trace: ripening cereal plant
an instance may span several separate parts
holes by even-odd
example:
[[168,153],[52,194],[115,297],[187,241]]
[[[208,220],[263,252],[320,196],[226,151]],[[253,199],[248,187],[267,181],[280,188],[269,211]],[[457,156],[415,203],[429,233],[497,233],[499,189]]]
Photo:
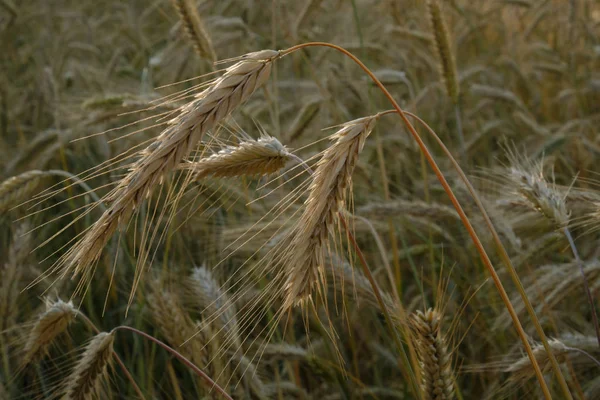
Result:
[[[82,276],[76,292],[84,290],[93,275],[94,266],[108,241],[120,226],[124,226],[141,206],[143,201],[149,197],[153,189],[163,183],[167,174],[177,167],[183,158],[187,156],[208,131],[214,129],[237,107],[268,79],[272,62],[280,56],[279,51],[265,50],[241,56],[237,63],[227,69],[223,75],[211,82],[195,99],[178,110],[179,114],[168,122],[168,127],[147,147],[139,153],[139,157],[131,166],[127,174],[109,194],[101,200],[111,205],[102,215],[70,249],[52,269],[62,275],[72,274]],[[152,240],[157,234],[156,229],[153,233],[142,237],[142,253],[138,258],[136,277],[132,291],[133,296],[150,252],[145,249],[147,242]],[[80,218],[91,211],[92,207],[78,217]]]
[[284,285],[285,299],[282,308],[288,308],[309,299],[314,291],[326,290],[324,259],[327,248],[327,240],[336,225],[337,212],[344,207],[347,193],[350,188],[353,170],[359,154],[379,115],[374,115],[345,123],[330,139],[334,142],[323,154],[316,167],[303,213],[290,235],[289,247],[285,249],[280,261],[288,277]]
[[450,43],[450,36],[444,18],[443,12],[438,0],[428,0],[427,3],[431,28],[434,38],[433,42],[439,62],[439,68],[441,77],[446,90],[446,94],[451,100],[454,106],[458,137],[461,151],[464,154],[466,150],[460,111],[460,88],[457,74],[455,58]]
[[557,191],[554,182],[550,183],[545,179],[543,160],[535,162],[519,155],[515,150],[508,149],[508,159],[510,164],[506,178],[508,187],[518,196],[522,198],[528,206],[540,213],[558,230],[562,231],[569,243],[582,278],[585,291],[592,315],[592,321],[596,334],[598,343],[600,347],[600,330],[594,298],[591,293],[588,280],[584,270],[584,264],[580,256],[569,229],[570,212],[567,210],[566,195],[561,194]]
[[84,352],[68,379],[63,400],[85,400],[94,398],[100,395],[102,380],[106,378],[109,367],[110,367],[113,354],[114,332],[107,333],[103,331],[94,336],[86,347]]
[[190,0],[172,0],[173,5],[177,10],[181,20],[182,25],[188,39],[192,44],[197,54],[201,57],[206,58],[212,62],[216,61],[217,57],[210,37],[199,14],[194,2]]
[[441,330],[441,315],[437,310],[429,309],[424,312],[418,311],[411,316],[411,324],[415,333],[415,339],[417,347],[421,369],[421,392],[423,400],[449,400],[454,399],[454,381],[452,369],[451,355],[448,351],[444,335]]
[[[289,159],[296,159],[276,140],[265,136],[257,140],[246,140],[233,147],[225,147],[215,155],[197,160],[184,161],[210,131],[213,138],[218,135],[219,125],[225,122],[226,117],[267,80],[273,61],[298,50],[314,46],[322,46],[332,48],[346,55],[366,72],[390,102],[429,163],[453,204],[462,222],[467,229],[510,314],[518,334],[530,358],[545,397],[551,397],[524,331],[498,275],[469,220],[429,150],[403,111],[383,85],[368,68],[347,50],[333,44],[316,42],[299,45],[282,51],[265,50],[247,54],[236,59],[237,63],[226,69],[222,76],[208,83],[205,89],[190,102],[167,116],[176,115],[167,122],[167,128],[143,150],[137,153],[138,158],[130,165],[127,173],[101,201],[109,204],[107,209],[58,261],[51,270],[62,275],[82,276],[75,292],[81,292],[89,285],[97,263],[105,246],[113,235],[135,217],[145,202],[150,206],[152,192],[166,181],[170,173],[177,169],[185,169],[184,186],[193,180],[210,176],[223,177],[270,174],[284,167]],[[276,278],[269,282],[261,297],[267,296],[273,291],[284,295],[276,322],[296,304],[306,304],[313,294],[324,298],[326,287],[323,258],[329,253],[339,251],[338,244],[329,244],[328,239],[336,228],[344,232],[362,264],[365,274],[369,277],[368,267],[344,218],[338,216],[338,212],[345,208],[354,168],[359,154],[380,113],[345,123],[333,137],[332,144],[321,154],[314,173],[308,184],[308,195],[297,222],[279,243],[265,257],[274,257],[258,263],[263,272],[275,273]],[[163,208],[146,221],[141,236],[134,281],[129,300],[130,305],[145,268],[151,263],[149,246],[164,235],[158,226],[151,228],[154,219],[169,215]],[[183,193],[170,189],[163,197],[174,210]],[[296,188],[278,207],[284,207],[289,200],[300,198],[307,183]],[[250,325],[257,316],[248,311],[238,322],[242,329]],[[369,279],[384,314],[388,312],[375,283]],[[80,219],[101,203],[97,202],[81,214],[71,224]],[[462,173],[452,156],[444,147],[455,168]],[[107,167],[101,165],[92,175]],[[404,348],[400,344],[398,350],[402,353]],[[468,182],[463,173],[460,178]],[[419,390],[412,388],[416,396]],[[478,196],[471,190],[473,198]]]
[[71,301],[66,303],[61,300],[52,303],[47,300],[46,311],[42,313],[32,327],[27,338],[24,348],[23,364],[26,365],[46,354],[50,345],[54,342],[59,335],[65,332],[77,313]]

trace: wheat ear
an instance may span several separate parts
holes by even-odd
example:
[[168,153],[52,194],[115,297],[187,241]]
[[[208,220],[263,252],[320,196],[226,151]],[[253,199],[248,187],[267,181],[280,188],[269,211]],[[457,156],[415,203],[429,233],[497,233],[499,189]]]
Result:
[[458,104],[460,93],[460,88],[459,88],[455,61],[451,46],[448,31],[443,16],[441,8],[437,0],[429,0],[427,3],[431,27],[434,38],[435,49],[439,60],[440,73],[446,89],[447,94],[454,104]]
[[288,308],[310,297],[319,279],[326,286],[326,280],[324,274],[324,254],[328,236],[335,226],[338,210],[344,206],[348,190],[351,185],[352,174],[357,160],[367,138],[375,125],[378,115],[358,119],[345,123],[331,138],[333,142],[318,161],[304,206],[304,210],[298,222],[294,227],[290,239],[290,246],[286,249],[281,259],[287,275],[284,287],[285,297],[283,307]]
[[49,347],[61,333],[65,332],[70,323],[76,315],[76,310],[71,302],[66,303],[60,300],[47,304],[47,310],[39,316],[29,333],[24,349],[24,365],[28,364],[46,353]]
[[279,52],[271,50],[264,50],[242,56],[239,62],[228,68],[224,74],[213,82],[191,102],[181,108],[179,115],[170,121],[168,126],[151,145],[141,152],[141,157],[134,163],[129,172],[109,194],[105,200],[112,203],[99,219],[68,252],[60,262],[66,264],[65,273],[71,271],[75,274],[84,274],[84,279],[89,279],[89,266],[98,260],[105,245],[120,225],[126,223],[135,209],[151,192],[153,188],[161,183],[167,174],[177,167],[183,158],[187,157],[196,144],[200,141],[206,132],[214,128],[268,79],[273,61],[279,56]]
[[219,284],[214,278],[210,270],[203,266],[194,269],[188,283],[191,293],[190,299],[193,304],[200,308],[206,320],[215,326],[219,332],[223,331],[229,335],[228,339],[235,348],[236,351],[241,347],[241,341],[238,323],[236,317],[236,310],[235,306],[230,300],[226,293],[221,290]]
[[217,59],[212,43],[211,39],[206,30],[195,5],[192,0],[172,0],[172,3],[178,12],[184,29],[189,40],[192,44],[197,54],[201,57],[207,58],[214,63]]
[[193,175],[192,180],[199,180],[208,176],[221,177],[262,176],[272,174],[284,168],[287,162],[292,158],[287,148],[280,143],[276,138],[264,134],[257,140],[249,138],[242,141],[236,146],[228,146],[223,148],[219,152],[195,162],[184,163],[181,167],[192,171]]
[[440,328],[441,316],[435,309],[429,309],[424,312],[418,311],[412,315],[411,321],[415,332],[415,336],[421,368],[421,387],[423,400],[448,400],[454,398],[454,380],[451,365],[451,357],[448,353],[445,340]]
[[107,333],[103,331],[94,337],[86,347],[82,357],[77,363],[73,371],[69,377],[65,395],[62,400],[88,400],[93,398],[97,391],[102,378],[106,374],[108,365],[111,363],[113,352],[114,332]]
[[527,205],[534,210],[538,211],[559,228],[562,228],[568,225],[570,216],[566,206],[565,197],[560,194],[553,186],[549,185],[544,176],[543,167],[542,162],[534,162],[520,157],[514,152],[510,151],[508,155],[511,165],[506,176],[515,193],[524,199]]
[[[555,356],[563,361],[569,357],[579,356],[582,359],[577,362],[584,361],[598,364],[593,357],[590,360],[590,352],[597,353],[598,349],[597,341],[595,336],[587,336],[578,334],[576,335],[565,335],[560,338],[555,338],[548,341],[549,344]],[[508,362],[504,370],[511,373],[514,380],[524,380],[528,379],[532,376],[531,365],[531,361],[526,357],[522,357]],[[550,370],[550,362],[546,351],[542,344],[536,343],[532,346],[535,357],[542,369],[546,371]]]
[[0,184],[0,213],[8,210],[16,206],[31,196],[36,189],[40,179],[47,174],[43,171],[35,170],[31,170],[16,176],[9,178]]
[[[172,293],[161,289],[160,284],[157,280],[151,284],[152,292],[148,299],[148,303],[152,320],[168,343],[179,349],[184,356],[191,360],[194,364],[204,367],[209,363],[210,357],[208,353],[209,349],[205,347],[206,340],[203,329],[198,330],[197,327],[183,308],[179,298]],[[184,342],[185,346],[181,347]]]
[[6,255],[6,260],[3,266],[0,266],[0,276],[3,280],[0,284],[0,331],[3,331],[14,324],[17,314],[17,302],[21,288],[19,287],[24,268],[23,264],[32,248],[31,240],[32,236],[26,234],[30,229],[29,223],[21,223],[17,228],[13,234],[11,243]]

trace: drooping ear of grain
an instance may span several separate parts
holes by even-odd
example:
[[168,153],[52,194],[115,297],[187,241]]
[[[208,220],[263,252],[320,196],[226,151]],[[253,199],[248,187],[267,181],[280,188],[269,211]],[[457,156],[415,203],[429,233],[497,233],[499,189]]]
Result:
[[187,281],[191,293],[190,297],[191,303],[197,306],[203,314],[206,321],[216,327],[220,334],[227,335],[227,340],[231,345],[233,352],[237,351],[241,345],[241,341],[237,319],[235,305],[230,300],[227,294],[222,290],[217,282],[208,268],[203,266],[194,269],[188,283]]
[[60,300],[48,305],[46,311],[40,315],[30,331],[24,349],[24,357],[23,361],[24,365],[28,364],[46,353],[49,347],[61,333],[65,332],[70,323],[76,315],[76,310],[71,302],[66,303]]
[[566,205],[565,196],[558,192],[554,186],[547,181],[544,174],[542,161],[534,162],[518,155],[515,150],[508,150],[508,157],[511,164],[505,176],[508,182],[509,190],[525,201],[527,206],[539,212],[553,224],[560,228],[566,227],[569,223],[570,215]]
[[434,43],[436,52],[439,59],[439,65],[441,77],[445,85],[447,94],[455,105],[459,102],[460,90],[458,80],[454,55],[451,47],[449,34],[445,23],[440,5],[437,0],[428,0],[427,4],[432,32],[434,36]]
[[68,378],[66,392],[62,400],[88,400],[94,398],[100,386],[101,381],[107,372],[107,369],[111,362],[113,354],[114,332],[109,333],[101,332],[94,337],[87,346],[81,358]]
[[109,194],[104,200],[112,204],[85,234],[63,257],[56,268],[64,267],[63,273],[73,272],[73,275],[83,275],[79,290],[91,277],[90,266],[98,260],[105,245],[119,227],[126,224],[134,211],[150,194],[153,189],[186,157],[207,132],[218,126],[232,111],[249,98],[252,93],[268,79],[273,61],[279,57],[279,51],[265,50],[240,56],[240,61],[228,68],[224,74],[213,82],[191,102],[181,108],[179,115],[169,121],[169,126],[144,150],[140,153],[140,157],[132,166],[129,172]]
[[219,151],[219,152],[195,162],[189,162],[181,165],[181,168],[190,169],[193,173],[192,180],[199,180],[209,176],[220,177],[236,177],[243,176],[258,177],[272,174],[282,169],[291,158],[291,156],[287,149],[274,137],[264,135],[257,140],[251,139],[242,140],[237,146],[228,146]]
[[181,22],[189,41],[193,44],[194,49],[199,56],[206,58],[214,63],[217,59],[211,40],[195,5],[193,0],[171,0],[174,6],[177,10],[181,20]]
[[415,333],[415,337],[421,369],[421,384],[422,398],[425,400],[448,400],[454,398],[454,380],[451,365],[451,357],[448,353],[444,336],[440,330],[441,316],[435,309],[429,309],[424,312],[418,311],[412,315],[411,322]]
[[324,256],[328,238],[336,225],[337,213],[344,205],[351,182],[355,164],[367,138],[374,127],[377,116],[370,116],[346,123],[330,138],[334,141],[323,154],[317,164],[302,215],[291,233],[289,246],[285,246],[281,261],[287,276],[284,286],[285,299],[283,307],[288,308],[309,298],[320,280],[326,288],[326,279],[324,271]]
[[[210,359],[209,348],[204,346],[207,341],[202,330],[198,331],[197,327],[183,308],[179,298],[174,293],[164,290],[159,282],[157,281],[151,283],[151,293],[148,299],[148,304],[152,321],[167,342],[195,364],[201,367],[205,367],[208,363]],[[188,339],[189,342],[182,346]]]
[[42,171],[36,170],[31,170],[16,176],[9,178],[0,184],[0,213],[5,212],[29,199],[36,189],[40,179],[46,174]]

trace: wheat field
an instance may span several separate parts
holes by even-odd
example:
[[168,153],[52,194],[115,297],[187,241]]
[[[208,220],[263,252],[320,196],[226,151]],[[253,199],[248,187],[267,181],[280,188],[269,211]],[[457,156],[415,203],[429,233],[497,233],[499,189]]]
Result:
[[600,135],[600,2],[593,0],[78,0],[0,0],[0,400],[9,399],[349,399],[600,399],[600,252]]

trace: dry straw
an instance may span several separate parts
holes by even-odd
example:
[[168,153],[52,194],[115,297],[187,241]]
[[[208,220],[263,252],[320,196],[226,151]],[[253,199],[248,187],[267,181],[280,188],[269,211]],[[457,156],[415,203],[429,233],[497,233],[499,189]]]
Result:
[[447,350],[447,346],[440,327],[441,319],[439,312],[433,309],[429,309],[424,312],[418,311],[413,315],[411,320],[415,335],[421,369],[421,387],[423,400],[448,400],[454,398],[454,380],[451,365],[451,357]]
[[303,214],[291,233],[290,246],[285,248],[281,261],[287,273],[286,283],[284,287],[285,297],[283,307],[286,309],[308,298],[320,280],[325,288],[324,261],[328,237],[335,227],[338,212],[344,205],[351,183],[353,170],[366,139],[372,130],[379,115],[357,119],[346,123],[330,139],[334,141],[319,160],[310,185],[308,198],[305,202]]
[[217,59],[212,43],[211,39],[204,26],[203,22],[193,1],[191,0],[172,0],[173,5],[178,12],[184,29],[189,41],[191,42],[197,54],[201,57],[208,58],[211,62],[215,62]]
[[65,394],[62,400],[88,400],[96,397],[100,387],[100,382],[107,372],[107,368],[111,361],[113,354],[114,332],[107,333],[102,331],[94,337],[87,346],[81,358],[76,365],[68,380]]
[[286,147],[281,144],[276,138],[263,134],[260,138],[256,140],[249,138],[243,140],[236,146],[228,146],[223,148],[219,152],[195,162],[187,162],[180,167],[193,171],[192,180],[199,180],[210,176],[221,177],[262,176],[272,174],[284,168],[287,162],[292,158]]
[[68,326],[76,315],[76,310],[71,302],[66,303],[60,300],[53,303],[49,303],[45,312],[40,315],[30,331],[24,349],[24,363],[25,365],[44,355],[48,350],[49,346],[54,342],[59,335],[66,331]]
[[[214,81],[190,103],[182,107],[179,114],[169,122],[169,126],[160,134],[154,142],[141,152],[141,156],[132,166],[129,172],[109,194],[105,200],[111,202],[111,206],[104,212],[100,218],[68,252],[59,265],[66,263],[65,273],[71,271],[75,274],[84,274],[82,284],[88,279],[91,272],[89,268],[99,258],[103,248],[119,226],[127,222],[136,208],[150,195],[153,188],[162,183],[168,173],[177,167],[209,130],[216,128],[229,114],[247,99],[259,87],[268,79],[273,61],[280,56],[278,51],[264,50],[242,56],[237,63],[227,69],[223,75]],[[139,257],[141,263],[145,257]]]

